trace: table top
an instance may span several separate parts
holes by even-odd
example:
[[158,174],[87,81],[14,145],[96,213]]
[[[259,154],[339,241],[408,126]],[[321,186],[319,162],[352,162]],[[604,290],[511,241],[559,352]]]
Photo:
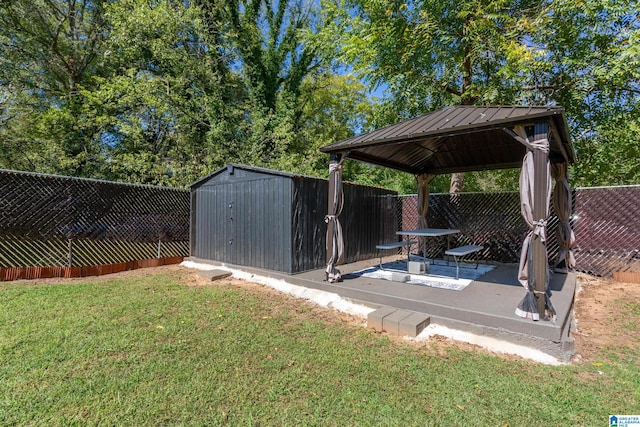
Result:
[[456,234],[461,231],[457,229],[448,229],[428,228],[425,229],[401,230],[396,232],[397,235],[401,235],[405,236],[409,235],[414,236],[420,236],[433,237],[449,235]]

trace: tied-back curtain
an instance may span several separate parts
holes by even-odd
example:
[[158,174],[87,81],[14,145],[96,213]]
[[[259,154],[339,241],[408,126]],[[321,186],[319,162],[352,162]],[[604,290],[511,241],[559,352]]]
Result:
[[575,258],[572,249],[575,245],[575,236],[570,224],[570,220],[572,208],[572,196],[567,177],[567,163],[554,163],[551,170],[552,175],[556,182],[553,193],[553,200],[554,210],[559,220],[559,224],[556,232],[556,236],[559,247],[559,253],[557,262],[554,271],[561,273],[566,273],[575,267]]
[[[536,295],[536,280],[544,283],[546,306],[553,312],[547,293],[549,277],[546,267],[544,277],[536,277],[533,271],[533,242],[538,239],[544,246],[546,255],[546,225],[549,212],[549,202],[551,194],[551,187],[550,170],[548,158],[549,142],[546,137],[536,140],[529,139],[523,126],[519,126],[515,129],[519,141],[525,145],[526,149],[520,177],[520,187],[521,209],[522,216],[529,228],[529,231],[523,243],[519,266],[519,281],[526,290],[525,296],[516,309],[516,314],[521,317],[539,320],[541,314],[538,309]],[[541,209],[535,206],[536,192],[544,192],[544,203]],[[545,168],[536,167],[536,156],[544,155],[546,159]],[[535,212],[540,210],[544,212],[542,216],[537,218]],[[536,188],[536,184],[544,183],[543,188]]]
[[345,155],[338,162],[332,161],[329,166],[329,186],[330,190],[329,199],[329,210],[325,218],[327,225],[326,246],[327,254],[330,254],[325,272],[327,281],[331,283],[338,282],[342,280],[340,272],[335,266],[344,261],[344,244],[341,225],[338,217],[342,211],[344,203],[344,198],[342,180],[342,173],[343,163],[346,157]]
[[[437,175],[425,174],[416,174],[417,186],[417,209],[418,211],[417,228],[420,229],[428,228],[427,216],[429,208],[429,193],[430,195],[429,182]],[[419,237],[419,248],[425,248],[425,237]],[[421,255],[426,257],[426,253]]]

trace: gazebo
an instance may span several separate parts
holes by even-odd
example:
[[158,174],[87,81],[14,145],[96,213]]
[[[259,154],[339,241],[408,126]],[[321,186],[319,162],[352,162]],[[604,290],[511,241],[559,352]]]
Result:
[[[426,227],[426,217],[428,210],[429,183],[437,174],[513,168],[521,167],[520,194],[522,215],[530,230],[524,241],[520,258],[518,279],[525,289],[525,296],[516,309],[516,315],[536,320],[550,318],[555,314],[548,291],[549,275],[549,263],[546,245],[546,228],[551,198],[559,221],[558,233],[559,257],[555,264],[557,272],[564,272],[575,264],[571,249],[574,244],[574,237],[570,226],[571,204],[571,193],[567,178],[567,165],[575,162],[575,154],[570,138],[563,107],[493,106],[452,106],[428,114],[343,140],[321,148],[321,152],[330,153],[329,197],[327,221],[327,256],[326,279],[331,282],[342,280],[336,267],[343,259],[342,233],[339,218],[342,208],[342,165],[346,158],[357,160],[410,173],[416,177],[418,198],[419,227]],[[557,181],[552,196],[551,176]]]

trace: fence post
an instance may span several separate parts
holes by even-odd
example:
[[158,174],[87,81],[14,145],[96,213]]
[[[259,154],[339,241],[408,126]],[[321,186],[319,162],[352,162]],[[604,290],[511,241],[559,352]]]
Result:
[[72,246],[72,240],[70,237],[68,240],[68,259],[67,261],[68,265],[66,266],[71,267],[72,267],[72,259],[73,255]]

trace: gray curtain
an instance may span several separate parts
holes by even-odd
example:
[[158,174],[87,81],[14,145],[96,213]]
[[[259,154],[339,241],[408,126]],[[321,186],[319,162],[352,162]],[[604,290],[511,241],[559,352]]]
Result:
[[[515,129],[519,141],[525,145],[526,151],[523,162],[520,179],[521,214],[530,229],[523,243],[519,266],[519,274],[518,279],[526,291],[525,296],[516,309],[516,314],[521,317],[539,320],[540,315],[535,294],[535,281],[545,281],[544,289],[547,290],[549,277],[548,272],[542,277],[534,277],[532,270],[533,265],[532,258],[532,248],[534,240],[539,239],[544,245],[546,241],[546,225],[549,212],[549,202],[551,194],[551,183],[548,157],[549,147],[549,142],[546,137],[538,140],[531,140],[527,137],[524,127],[519,126]],[[536,191],[544,191],[546,195],[544,209],[544,218],[534,218],[535,207],[534,203]],[[535,155],[542,153],[547,157],[545,170],[535,170]],[[536,173],[544,175],[538,182],[546,182],[546,188],[535,188]],[[549,308],[553,310],[545,290],[545,296]]]
[[[417,207],[418,213],[417,228],[420,229],[428,228],[427,216],[429,208],[429,193],[430,195],[429,182],[437,175],[425,174],[416,175],[417,184]],[[425,248],[425,241],[426,237],[419,237],[419,248]],[[426,253],[421,255],[426,256]]]
[[570,220],[572,207],[572,196],[570,187],[567,178],[567,163],[552,164],[551,173],[556,182],[553,193],[553,200],[554,210],[559,220],[559,224],[556,232],[556,236],[559,247],[559,254],[554,271],[560,273],[566,273],[575,267],[575,258],[572,249],[575,245],[575,236],[570,224]]
[[329,186],[330,190],[329,199],[329,209],[328,213],[325,217],[325,221],[328,225],[327,229],[326,244],[327,253],[330,254],[325,273],[327,281],[331,283],[338,282],[342,280],[340,272],[335,266],[344,262],[344,245],[341,225],[339,219],[344,203],[344,198],[342,180],[342,167],[346,156],[344,156],[337,162],[331,162],[329,166]]

